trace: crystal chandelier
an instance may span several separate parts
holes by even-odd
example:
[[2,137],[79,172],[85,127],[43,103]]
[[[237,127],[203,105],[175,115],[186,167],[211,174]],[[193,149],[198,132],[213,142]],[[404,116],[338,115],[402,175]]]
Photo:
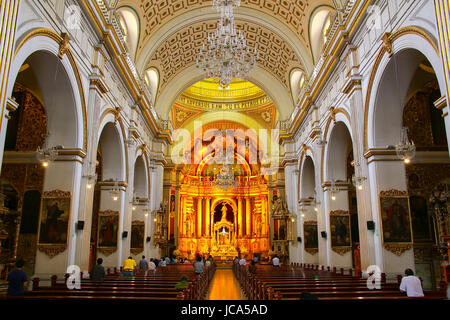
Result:
[[218,173],[214,182],[214,185],[223,189],[226,190],[229,188],[237,186],[237,182],[236,178],[232,172],[230,172],[229,162],[225,159],[224,163],[219,173]]
[[401,137],[401,141],[395,146],[397,154],[397,156],[401,159],[406,163],[410,163],[411,159],[415,157],[416,149],[414,142],[409,140],[406,127],[402,127]]
[[205,73],[207,78],[215,78],[219,83],[219,88],[224,89],[228,88],[235,78],[247,79],[251,70],[255,67],[258,56],[256,46],[253,52],[247,46],[247,42],[241,31],[237,32],[234,18],[233,9],[240,6],[240,0],[213,0],[213,7],[217,9],[220,13],[220,19],[218,29],[212,34],[208,35],[208,45],[203,44],[197,59],[197,68],[201,70]]

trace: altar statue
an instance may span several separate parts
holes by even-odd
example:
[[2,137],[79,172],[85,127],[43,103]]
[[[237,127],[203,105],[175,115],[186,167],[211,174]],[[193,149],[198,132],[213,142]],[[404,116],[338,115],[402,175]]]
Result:
[[227,221],[227,209],[225,201],[223,204],[222,202],[222,210],[221,208],[222,214],[221,221]]

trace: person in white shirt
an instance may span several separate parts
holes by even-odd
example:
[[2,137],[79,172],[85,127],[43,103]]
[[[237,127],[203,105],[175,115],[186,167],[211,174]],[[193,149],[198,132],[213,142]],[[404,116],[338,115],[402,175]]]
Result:
[[418,277],[414,276],[414,272],[410,269],[406,269],[405,272],[405,277],[403,277],[400,286],[400,291],[405,292],[406,292],[407,296],[410,297],[423,297],[424,295],[421,283],[421,281]]
[[239,264],[242,266],[245,266],[247,263],[244,257],[243,257],[239,260]]
[[278,257],[277,256],[276,254],[272,260],[273,266],[276,267],[280,267],[280,261]]

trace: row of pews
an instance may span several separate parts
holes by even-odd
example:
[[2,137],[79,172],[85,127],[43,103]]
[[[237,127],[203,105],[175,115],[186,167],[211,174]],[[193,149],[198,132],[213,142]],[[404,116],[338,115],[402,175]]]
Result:
[[[210,283],[215,273],[215,266],[205,267],[205,271],[199,276],[194,273],[192,264],[184,265],[169,265],[165,267],[159,267],[154,271],[139,271],[133,276],[126,276],[122,274],[121,270],[114,269],[114,271],[108,270],[104,281],[93,281],[89,279],[83,279],[83,275],[81,275],[81,284],[80,289],[69,289],[67,282],[71,280],[67,273],[64,279],[58,279],[57,276],[51,276],[50,286],[41,286],[39,278],[33,278],[32,290],[25,293],[25,296],[16,298],[10,297],[7,299],[28,299],[33,300],[37,299],[56,300],[87,300],[91,301],[108,300],[138,301],[155,300],[204,300]],[[183,274],[189,277],[189,286],[182,290],[176,290],[175,286],[180,280]]]
[[[380,285],[380,289],[370,289],[367,280],[363,278],[361,274],[350,269],[346,274],[343,269],[338,270],[333,268],[307,264],[298,264],[296,263],[289,266],[283,266],[279,268],[275,268],[271,265],[257,265],[257,270],[255,274],[249,273],[246,267],[235,264],[233,266],[233,271],[240,284],[243,291],[248,299],[253,300],[300,300],[304,291],[316,297],[320,300],[358,300],[391,299],[395,300],[412,299],[399,291],[401,276],[397,277],[397,283],[387,283],[385,274],[381,274]],[[424,291],[425,297],[416,299],[446,299],[447,284],[443,281],[440,284],[440,291]]]

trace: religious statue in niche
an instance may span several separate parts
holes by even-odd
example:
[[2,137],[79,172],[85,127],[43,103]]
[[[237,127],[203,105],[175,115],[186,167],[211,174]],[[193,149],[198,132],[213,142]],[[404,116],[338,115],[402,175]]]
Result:
[[281,197],[275,196],[274,195],[273,200],[272,215],[280,215],[287,214],[288,212],[287,207],[285,202]]

